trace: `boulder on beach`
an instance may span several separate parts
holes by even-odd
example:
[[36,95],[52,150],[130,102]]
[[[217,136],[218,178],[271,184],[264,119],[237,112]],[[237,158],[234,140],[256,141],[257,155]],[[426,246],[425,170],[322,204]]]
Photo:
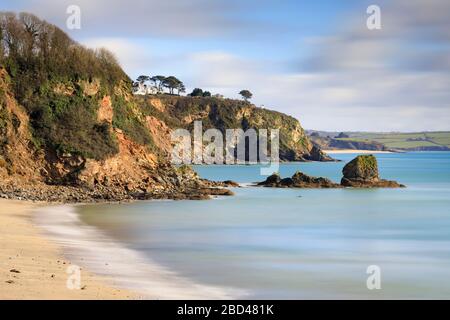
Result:
[[360,155],[345,165],[342,171],[343,173],[343,177],[341,180],[341,185],[346,187],[369,188],[392,188],[405,187],[404,185],[400,184],[395,181],[380,179],[379,174],[377,160],[375,156],[371,155]]

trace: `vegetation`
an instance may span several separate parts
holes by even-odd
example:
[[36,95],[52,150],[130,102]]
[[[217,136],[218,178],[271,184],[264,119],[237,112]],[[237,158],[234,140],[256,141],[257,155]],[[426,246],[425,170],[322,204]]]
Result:
[[242,90],[238,93],[243,97],[243,99],[246,101],[250,100],[252,98],[253,94],[248,90]]
[[133,84],[133,87],[137,88],[139,84],[143,85],[150,81],[153,84],[151,85],[158,93],[163,93],[163,89],[166,88],[168,89],[170,94],[174,94],[174,90],[177,90],[178,95],[183,92],[185,92],[185,86],[183,82],[174,76],[170,76],[166,77],[161,75],[157,75],[152,77],[145,75],[140,75]]
[[[83,47],[72,40],[60,29],[30,14],[0,13],[0,68],[6,70],[10,77],[9,87],[17,101],[24,106],[30,118],[33,140],[38,147],[48,148],[61,152],[69,152],[90,158],[101,159],[117,152],[118,147],[109,122],[98,122],[99,101],[106,95],[111,96],[114,110],[113,126],[121,129],[135,141],[142,144],[151,144],[151,139],[136,114],[132,112],[130,104],[117,96],[117,88],[121,88],[122,92],[129,92],[131,81],[121,68],[113,55],[105,49],[94,50]],[[140,81],[146,81],[145,75]]]
[[343,173],[346,178],[355,179],[355,178],[368,179],[378,179],[378,167],[376,158],[372,155],[359,155],[350,162],[346,164],[343,169]]
[[443,149],[450,148],[450,132],[419,132],[417,133],[347,133],[350,138],[343,138],[339,140],[366,141],[373,141],[384,144],[386,147],[394,149],[437,149],[441,148]]
[[210,97],[213,95],[208,91],[203,91],[203,90],[199,88],[195,88],[189,95],[189,96],[196,97]]
[[[276,128],[280,129],[280,157],[283,159],[293,159],[300,154],[304,153],[310,149],[310,143],[299,123],[296,119],[279,112],[254,107],[245,101],[232,99],[224,99],[216,97],[203,97],[200,99],[195,96],[180,97],[164,96],[159,97],[165,107],[163,112],[157,109],[150,103],[152,99],[144,97],[138,97],[138,103],[144,115],[151,115],[163,121],[171,128],[184,128],[189,130],[193,130],[193,120],[197,119],[202,121],[203,130],[214,128],[220,130],[223,134],[228,129],[240,129],[246,130],[252,128],[258,132],[261,129],[268,129]],[[185,119],[192,119],[191,121]]]
[[153,148],[153,141],[147,129],[143,126],[141,122],[138,118],[133,111],[133,106],[122,97],[120,96],[114,96],[113,104],[114,112],[113,119],[112,123],[114,127],[120,128],[123,132],[133,140],[138,143],[142,145],[147,145]]

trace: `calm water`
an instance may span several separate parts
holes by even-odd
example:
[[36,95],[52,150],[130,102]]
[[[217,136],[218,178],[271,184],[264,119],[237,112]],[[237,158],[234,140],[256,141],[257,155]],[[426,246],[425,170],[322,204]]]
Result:
[[[277,189],[248,187],[234,189],[236,196],[208,201],[154,201],[129,204],[78,206],[83,221],[99,228],[128,247],[137,250],[166,267],[200,284],[231,287],[246,291],[249,298],[450,298],[450,152],[425,153],[377,154],[382,177],[398,181],[407,185],[407,189],[394,189],[354,190],[350,189],[328,190]],[[257,166],[199,166],[195,168],[202,177],[221,180],[230,179],[243,183],[263,180]],[[356,155],[333,155],[345,161],[337,163],[296,163],[282,164],[280,170],[281,176],[288,176],[299,170],[311,175],[328,177],[336,181],[340,181],[342,166]],[[366,286],[368,265],[378,265],[381,269],[381,290],[368,290]]]

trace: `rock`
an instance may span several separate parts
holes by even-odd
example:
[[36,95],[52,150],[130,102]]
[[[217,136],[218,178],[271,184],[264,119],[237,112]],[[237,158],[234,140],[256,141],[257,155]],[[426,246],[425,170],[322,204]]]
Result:
[[268,177],[267,177],[265,181],[258,183],[258,185],[267,186],[275,186],[279,184],[281,180],[281,178],[279,174],[277,173],[275,173]]
[[285,178],[281,179],[279,175],[275,174],[267,178],[266,181],[258,183],[257,185],[262,186],[268,187],[291,188],[340,188],[341,186],[335,183],[328,179],[320,177],[315,177],[309,176],[299,171],[298,171],[290,178]]
[[342,178],[341,183],[341,185],[345,187],[362,188],[402,188],[406,187],[406,186],[395,181],[380,179],[376,181],[372,181],[353,179]]
[[197,193],[207,195],[214,195],[231,196],[235,194],[231,191],[227,189],[223,188],[203,188],[201,189],[195,190],[194,194],[195,193]]
[[222,182],[224,186],[229,187],[240,187],[239,183],[236,182],[231,180],[226,180]]
[[314,145],[313,146],[310,151],[310,154],[304,158],[306,158],[306,160],[316,161],[327,162],[339,161],[332,158],[325,153],[318,147]]
[[280,186],[291,187],[294,183],[292,178],[284,178],[280,180],[279,184]]
[[371,155],[360,155],[345,165],[342,171],[344,176],[341,180],[341,185],[346,187],[365,188],[394,188],[405,187],[405,186],[394,181],[380,179],[379,174],[377,160],[375,156]]
[[294,182],[294,187],[301,188],[337,188],[340,186],[329,179],[321,177],[315,177],[309,176],[299,171],[298,171],[292,176],[293,184]]
[[379,180],[378,166],[375,156],[371,155],[360,155],[354,159],[344,166],[343,171],[344,178],[349,179],[356,179],[370,181],[375,181]]

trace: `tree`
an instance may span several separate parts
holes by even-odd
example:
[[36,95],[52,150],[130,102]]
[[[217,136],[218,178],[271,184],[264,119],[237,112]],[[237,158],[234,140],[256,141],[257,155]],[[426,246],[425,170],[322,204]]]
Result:
[[141,84],[143,84],[151,79],[150,78],[150,77],[145,75],[141,75],[135,80]]
[[241,90],[239,93],[243,98],[246,102],[247,101],[252,98],[253,94],[248,90]]
[[156,75],[149,79],[153,82],[154,82],[155,86],[159,92],[161,92],[163,91],[162,86],[163,88],[163,83],[166,78],[165,76],[160,75]]
[[199,96],[203,96],[203,90],[199,88],[194,88],[190,95],[190,96],[194,97]]
[[163,86],[169,89],[170,94],[173,94],[175,89],[178,89],[182,83],[180,80],[173,76],[168,76],[170,77],[165,78],[162,83]]
[[186,89],[184,83],[182,83],[178,86],[177,91],[178,89],[178,95],[180,95],[180,93],[185,93],[186,91]]
[[204,91],[203,93],[203,97],[211,97],[211,93],[208,91]]

